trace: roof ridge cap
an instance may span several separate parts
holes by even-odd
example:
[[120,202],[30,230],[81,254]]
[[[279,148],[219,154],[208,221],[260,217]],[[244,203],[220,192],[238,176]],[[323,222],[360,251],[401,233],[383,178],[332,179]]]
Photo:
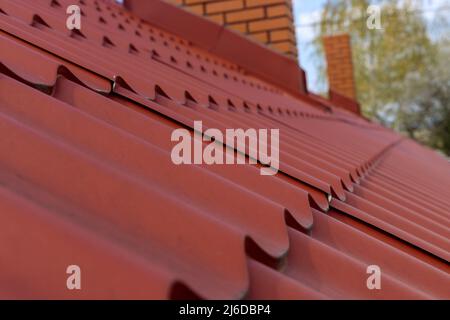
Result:
[[203,17],[161,0],[124,0],[124,7],[138,17],[160,28],[186,39],[198,47],[227,60],[243,68],[249,72],[291,93],[298,95],[307,92],[305,73],[295,60],[250,39],[235,31],[215,23]]

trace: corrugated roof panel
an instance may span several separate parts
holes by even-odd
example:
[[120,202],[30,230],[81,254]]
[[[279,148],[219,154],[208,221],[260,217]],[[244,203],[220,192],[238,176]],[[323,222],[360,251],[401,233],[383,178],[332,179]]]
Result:
[[[69,32],[65,26],[65,7],[70,1],[58,1],[61,6],[52,5],[52,1],[3,0],[1,20],[0,133],[4,138],[0,140],[0,213],[0,289],[10,298],[169,298],[190,297],[235,299],[244,298],[314,299],[345,298],[392,299],[449,298],[449,202],[450,178],[447,161],[390,131],[307,96],[295,97],[247,73],[244,66],[236,66],[136,18],[116,5],[101,1],[85,1],[82,32]],[[170,161],[171,133],[176,128],[188,128],[193,137],[193,123],[201,119],[205,128],[280,128],[280,172],[274,176],[260,176],[260,165],[224,166],[192,165],[176,166]],[[65,289],[65,266],[76,263],[88,274],[83,291],[74,293]],[[366,286],[366,267],[377,264],[383,271],[383,290],[368,290]],[[249,155],[249,148],[234,150]],[[36,260],[43,261],[29,272]]]

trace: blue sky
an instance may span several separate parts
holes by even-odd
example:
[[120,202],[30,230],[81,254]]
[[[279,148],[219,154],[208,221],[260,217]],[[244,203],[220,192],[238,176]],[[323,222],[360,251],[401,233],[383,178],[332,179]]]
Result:
[[326,84],[319,85],[318,78],[317,66],[315,62],[316,57],[312,49],[311,41],[314,37],[314,28],[305,26],[313,22],[319,20],[321,9],[326,2],[326,0],[294,0],[294,11],[296,30],[297,40],[299,51],[300,64],[307,73],[308,81],[308,85],[312,91],[326,91]]

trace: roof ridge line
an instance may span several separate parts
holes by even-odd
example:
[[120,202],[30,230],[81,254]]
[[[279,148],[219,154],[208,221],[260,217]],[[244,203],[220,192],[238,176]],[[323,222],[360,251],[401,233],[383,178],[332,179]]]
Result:
[[263,79],[296,95],[305,94],[307,90],[305,72],[295,60],[247,38],[233,30],[226,28],[193,13],[177,7],[173,4],[160,0],[124,0],[124,7],[138,17],[156,26],[190,41],[198,47],[240,66]]

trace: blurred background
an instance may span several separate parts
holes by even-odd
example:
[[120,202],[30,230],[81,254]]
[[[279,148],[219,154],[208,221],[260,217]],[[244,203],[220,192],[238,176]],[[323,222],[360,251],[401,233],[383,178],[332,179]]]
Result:
[[296,60],[306,72],[308,88],[311,92],[333,99],[342,96],[359,101],[362,115],[397,131],[450,157],[450,0],[166,0],[245,35]]
[[[323,37],[338,34],[350,34],[351,46],[355,83],[356,97],[360,103],[364,115],[444,153],[450,156],[450,0],[396,0],[380,1],[358,0],[293,0],[293,8],[300,65],[306,70],[309,89],[317,93],[326,95],[329,88],[327,73],[327,64],[324,52]],[[366,22],[369,17],[367,10],[370,5],[379,5],[380,13],[381,29],[369,29]]]

